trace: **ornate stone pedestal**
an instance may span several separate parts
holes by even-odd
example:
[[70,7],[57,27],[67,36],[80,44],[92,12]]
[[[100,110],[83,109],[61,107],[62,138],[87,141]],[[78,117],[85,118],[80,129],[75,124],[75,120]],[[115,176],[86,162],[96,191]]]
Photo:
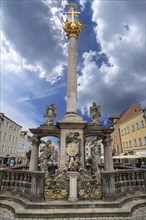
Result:
[[[68,169],[71,158],[75,156],[77,160],[76,163],[80,162],[80,164],[78,164],[78,170],[81,166],[83,168],[85,167],[85,163],[84,146],[84,130],[87,125],[87,122],[82,120],[83,121],[73,121],[75,120],[70,121],[64,120],[62,120],[57,123],[57,125],[60,130],[60,141],[59,160],[59,165],[58,163],[59,169]],[[72,136],[70,142],[78,144],[78,152],[75,154],[70,154],[68,151],[67,153],[68,141],[69,136]],[[76,140],[74,137],[77,133],[78,137],[76,137]]]
[[78,173],[76,172],[69,172],[68,177],[69,175],[69,196],[68,201],[71,202],[77,202],[78,201],[77,194],[77,179]]

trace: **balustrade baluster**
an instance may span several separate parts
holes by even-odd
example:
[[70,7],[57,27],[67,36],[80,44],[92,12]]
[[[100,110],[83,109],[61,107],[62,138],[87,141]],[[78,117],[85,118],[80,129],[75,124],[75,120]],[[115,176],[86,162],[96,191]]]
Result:
[[10,173],[10,191],[13,191],[14,187],[14,173],[12,173],[14,172]]
[[143,171],[142,173],[140,170],[139,175],[139,190],[143,190],[141,191],[145,190],[144,179]]
[[125,177],[127,177],[126,173],[123,173],[123,186],[125,193],[127,190],[127,178]]
[[25,172],[24,174],[23,187],[23,193],[25,194],[26,193],[26,189],[27,179],[27,174]]
[[118,189],[118,174],[115,174],[114,178],[115,180],[115,190],[117,194],[119,190]]
[[141,188],[141,184],[140,173],[138,172],[136,172],[135,175],[136,189],[137,190],[139,190]]
[[10,181],[10,173],[8,172],[6,176],[5,185],[5,191],[9,191]]
[[123,191],[123,175],[124,174],[120,173],[120,187],[122,193]]
[[135,191],[136,189],[136,176],[134,171],[132,174],[132,190]]

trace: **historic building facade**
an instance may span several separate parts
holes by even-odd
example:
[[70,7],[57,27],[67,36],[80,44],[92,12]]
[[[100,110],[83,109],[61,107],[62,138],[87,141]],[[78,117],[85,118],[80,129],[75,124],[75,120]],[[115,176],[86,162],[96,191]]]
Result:
[[120,133],[122,146],[123,152],[131,151],[135,154],[138,154],[142,156],[146,156],[146,125],[143,111],[137,112],[134,116],[130,117],[119,124]]
[[0,161],[0,165],[5,166],[7,166],[9,163],[10,167],[12,163],[12,166],[17,155],[18,146],[18,142],[20,137],[21,129],[22,127],[15,122],[13,121],[9,118],[4,115],[4,113],[0,113],[0,122],[1,120],[0,127],[0,140],[1,138],[0,145],[0,156],[1,154]]
[[32,148],[31,136],[32,136],[31,132],[27,131],[21,131],[21,132],[18,143],[17,154],[16,163],[19,164],[27,164],[29,163],[30,155],[29,155]]
[[114,129],[113,133],[111,134],[112,140],[112,154],[113,156],[116,155],[120,154],[122,151],[121,140],[119,130],[119,126],[118,121],[120,117],[121,116],[111,116],[110,118],[112,121],[112,125]]
[[112,134],[112,141],[113,155],[117,155],[123,152],[137,153],[141,151],[141,152],[145,152],[146,150],[146,126],[144,112],[140,106],[140,105],[133,103],[130,107],[126,109],[120,114],[116,116],[111,116],[110,119],[111,119],[113,123],[114,131]]

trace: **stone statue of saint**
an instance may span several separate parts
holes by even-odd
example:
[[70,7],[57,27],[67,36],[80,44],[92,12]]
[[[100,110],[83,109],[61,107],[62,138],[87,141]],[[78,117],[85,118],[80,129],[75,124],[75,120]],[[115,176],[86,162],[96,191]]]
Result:
[[99,105],[98,107],[94,101],[91,107],[90,105],[90,109],[88,110],[90,110],[91,124],[99,125],[99,118],[101,115],[101,109]]
[[46,120],[45,124],[49,125],[53,125],[54,121],[56,117],[56,108],[54,103],[53,102],[50,106],[46,106],[46,110],[44,116]]
[[51,141],[46,142],[42,140],[40,146],[40,156],[39,158],[40,170],[45,173],[45,177],[48,177],[48,162],[52,155],[51,148],[51,143],[52,145]]

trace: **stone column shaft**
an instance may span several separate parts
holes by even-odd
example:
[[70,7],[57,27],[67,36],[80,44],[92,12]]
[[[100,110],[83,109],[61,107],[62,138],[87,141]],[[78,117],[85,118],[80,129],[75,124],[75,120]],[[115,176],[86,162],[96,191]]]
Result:
[[112,153],[111,142],[111,138],[109,135],[104,141],[104,169],[105,171],[109,171],[113,170],[113,166]]
[[38,163],[39,149],[40,140],[37,138],[34,140],[33,141],[32,145],[33,145],[31,153],[31,157],[29,170],[33,171],[37,171],[38,169]]
[[66,130],[62,129],[61,131],[60,144],[60,149],[59,154],[60,152],[59,157],[59,165],[58,163],[59,169],[62,169],[66,168]]
[[72,37],[69,38],[68,58],[68,73],[67,90],[67,112],[76,113],[77,111],[77,72],[76,55],[76,38],[72,36]]
[[68,201],[73,202],[77,202],[78,201],[77,194],[77,179],[78,173],[76,172],[70,172],[69,175],[69,196]]

